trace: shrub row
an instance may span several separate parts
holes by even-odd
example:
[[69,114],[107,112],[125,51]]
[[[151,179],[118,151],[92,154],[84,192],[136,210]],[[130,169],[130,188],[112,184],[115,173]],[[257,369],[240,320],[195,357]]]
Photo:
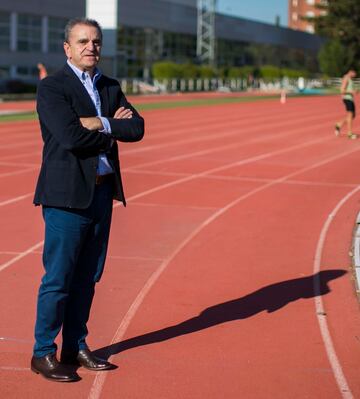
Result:
[[309,77],[309,73],[304,70],[298,70],[287,68],[280,68],[270,65],[260,66],[262,67],[248,66],[239,67],[221,68],[217,69],[210,66],[201,65],[200,66],[189,63],[179,64],[172,62],[155,62],[152,67],[152,72],[153,78],[157,80],[179,78],[189,79],[202,78],[227,78],[234,79],[261,78],[266,80],[279,79],[284,77],[293,78],[303,77],[305,78]]

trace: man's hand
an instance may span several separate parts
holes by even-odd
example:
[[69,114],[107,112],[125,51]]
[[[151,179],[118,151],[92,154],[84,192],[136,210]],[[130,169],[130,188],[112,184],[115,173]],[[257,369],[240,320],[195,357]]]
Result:
[[124,107],[120,107],[115,113],[114,118],[117,119],[131,119],[133,116],[133,114],[131,110]]
[[100,118],[94,117],[82,117],[81,119],[80,117],[80,121],[82,125],[82,126],[90,130],[96,131],[97,130],[103,130],[104,128]]

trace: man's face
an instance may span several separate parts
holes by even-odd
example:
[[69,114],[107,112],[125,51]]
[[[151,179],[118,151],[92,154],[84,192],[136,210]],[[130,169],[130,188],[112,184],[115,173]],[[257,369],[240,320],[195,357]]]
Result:
[[69,36],[69,42],[64,42],[64,50],[67,57],[72,64],[84,71],[92,72],[99,61],[101,48],[101,37],[100,33],[96,27],[82,24],[77,24],[72,29]]

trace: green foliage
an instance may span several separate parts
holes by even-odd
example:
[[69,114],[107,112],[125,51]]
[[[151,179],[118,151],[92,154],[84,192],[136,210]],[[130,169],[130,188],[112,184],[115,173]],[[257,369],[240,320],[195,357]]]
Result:
[[217,76],[217,72],[213,67],[205,65],[201,65],[200,67],[199,65],[199,77],[205,79],[213,78]]
[[[326,37],[330,40],[331,44],[328,45],[323,49],[320,62],[327,68],[330,67],[331,62],[330,57],[331,53],[339,54],[345,60],[347,67],[350,65],[356,68],[360,68],[360,0],[328,0],[327,5],[323,4],[316,7],[323,9],[326,12],[324,16],[314,17],[316,33]],[[331,67],[333,71],[342,69],[342,74],[345,68],[343,69],[336,65]],[[321,71],[327,73],[326,69]],[[340,43],[342,48],[337,44]],[[337,62],[341,63],[341,59]]]
[[261,78],[267,80],[273,80],[280,79],[284,76],[291,78],[296,78],[300,76],[304,77],[308,77],[309,75],[308,71],[288,69],[281,69],[275,66],[267,65],[259,68],[254,66],[247,66],[216,69],[210,66],[203,65],[199,66],[190,63],[182,64],[177,64],[173,62],[158,62],[153,64],[152,69],[153,78],[160,80],[169,79],[178,79],[182,78],[187,79],[192,79],[199,78],[206,79],[217,78],[240,79],[247,79],[251,76],[254,78]]
[[180,78],[182,77],[182,73],[181,69],[178,64],[177,64],[173,62],[157,62],[152,65],[152,73],[154,78],[160,80],[165,79]]
[[195,78],[199,75],[198,68],[196,65],[189,63],[185,63],[187,64],[182,64],[178,65],[179,71],[181,75],[181,77],[187,79],[191,79]]
[[330,76],[341,76],[347,72],[353,62],[354,57],[351,49],[346,48],[338,39],[333,39],[325,44],[322,48],[319,53],[319,61],[320,67],[322,72]]
[[179,64],[172,62],[157,62],[152,65],[152,74],[154,78],[160,80],[165,79],[182,78],[189,79],[193,79],[199,77],[204,79],[209,78],[218,77],[218,71],[210,66],[203,65],[199,66],[189,63],[183,64]]
[[308,71],[304,70],[297,70],[286,68],[282,68],[281,71],[282,76],[291,79],[296,79],[300,77],[308,78],[310,75]]
[[229,68],[228,72],[227,77],[231,79],[247,79],[249,76],[254,74],[254,67],[250,66],[244,66],[242,67],[233,67]]
[[272,80],[281,78],[281,72],[280,68],[270,65],[266,65],[261,67],[260,68],[260,77],[266,80]]

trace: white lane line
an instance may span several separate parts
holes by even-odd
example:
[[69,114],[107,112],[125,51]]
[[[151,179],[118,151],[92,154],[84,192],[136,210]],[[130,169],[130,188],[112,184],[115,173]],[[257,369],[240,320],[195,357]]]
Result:
[[37,150],[38,151],[26,152],[14,155],[3,156],[1,159],[4,160],[8,160],[19,159],[19,158],[23,159],[24,157],[28,157],[39,156],[39,160],[40,160],[42,152]]
[[[0,371],[5,371],[20,372],[24,372],[22,371],[28,372],[32,370],[28,367],[7,366],[0,366]],[[82,368],[78,370],[77,369],[76,373],[82,376],[85,375],[93,375],[93,372]]]
[[[223,140],[230,137],[237,136],[242,133],[242,136],[245,136],[244,132],[245,128],[244,126],[239,127],[239,123],[233,122],[234,123],[224,125],[222,122],[221,126],[222,132],[219,136],[219,131],[211,125],[210,126],[206,135],[199,135],[194,134],[192,138],[186,137],[188,138],[170,142],[163,142],[146,145],[144,145],[139,148],[128,149],[123,151],[123,154],[137,154],[143,152],[158,150],[160,149],[196,143],[206,143],[212,141]],[[293,120],[286,120],[283,122],[279,122],[271,124],[264,121],[267,130],[275,130],[280,127],[289,126],[293,126]],[[264,127],[256,125],[256,127],[251,129],[252,128],[246,130],[246,134],[252,133],[255,131],[263,131]],[[308,121],[323,119],[322,125],[326,124],[328,127],[328,122],[325,117],[321,118],[315,116],[311,118],[307,118]],[[197,127],[196,132],[204,130]],[[181,131],[183,134],[184,130],[182,127]],[[186,133],[191,132],[192,128]],[[302,126],[301,130],[305,130]],[[297,130],[292,128],[292,131]],[[234,127],[227,127],[232,125]]]
[[[221,113],[222,122],[218,123],[219,119],[219,115],[215,113],[213,118],[209,119],[209,115],[200,118],[192,119],[186,123],[181,123],[181,116],[179,123],[174,127],[171,119],[165,123],[158,125],[153,119],[150,123],[150,131],[148,140],[156,139],[166,137],[166,139],[176,136],[180,134],[183,136],[184,132],[189,133],[193,136],[202,131],[199,127],[206,123],[210,127],[208,131],[210,135],[213,131],[219,138],[219,127],[223,133],[232,128],[238,128],[238,133],[245,137],[254,131],[274,130],[275,127],[282,127],[287,126],[292,127],[305,122],[318,121],[326,121],[326,117],[322,116],[319,117],[319,111],[321,115],[326,115],[325,108],[322,113],[317,108],[316,111],[307,113],[306,117],[300,117],[298,112],[291,112],[285,121],[279,121],[278,116],[278,112],[269,112],[256,120],[258,121],[254,126],[254,117],[259,116],[254,113],[248,114],[234,115],[233,111],[231,115],[225,115]],[[241,118],[241,128],[239,132],[239,118]],[[160,129],[161,133],[155,133]]]
[[13,166],[17,167],[21,166],[32,167],[39,166],[39,164],[34,162],[35,163],[31,163],[13,162],[4,162],[0,161],[0,166]]
[[21,259],[32,253],[35,250],[39,248],[43,245],[43,240],[41,241],[29,248],[23,252],[19,253],[20,254],[16,256],[10,260],[0,265],[0,272],[4,270]]
[[[327,138],[325,139],[319,139],[295,145],[279,150],[261,154],[253,157],[232,163],[200,173],[191,175],[184,178],[177,179],[172,182],[161,185],[134,195],[128,198],[128,202],[141,198],[149,194],[189,181],[196,179],[196,178],[204,176],[236,166],[264,159],[291,151],[309,146],[314,144],[331,140],[331,138]],[[43,240],[19,255],[0,266],[0,272],[18,260],[31,253],[35,249],[39,248],[43,244]],[[340,154],[331,158],[332,159],[336,159],[343,156],[360,150],[360,148],[355,148],[351,150]],[[267,184],[269,185],[276,184],[283,179],[273,181]],[[118,202],[112,207],[116,208],[119,207],[122,203]],[[316,164],[319,165],[327,163],[327,161],[323,161]],[[298,172],[294,172],[294,174],[290,174],[289,177],[297,175]],[[307,170],[306,168],[301,170]]]
[[209,210],[213,211],[219,209],[219,207],[213,206],[203,206],[199,205],[199,206],[194,205],[170,204],[153,203],[147,202],[136,202],[138,201],[131,203],[134,205],[146,207],[155,207],[160,208],[158,207],[177,208],[185,209],[200,210]]
[[[151,261],[149,262],[156,261],[163,261],[164,259],[165,258],[151,257],[147,257],[131,256],[111,255],[107,255],[107,259],[129,260],[144,261]],[[0,251],[0,255],[17,255],[22,254],[22,252],[10,251]],[[35,250],[30,253],[34,254],[41,255],[44,253],[41,251],[37,251]],[[0,342],[2,338],[0,336]]]
[[[281,183],[300,174],[307,172],[360,150],[360,148],[356,148],[328,158],[278,179],[272,182],[267,183],[239,197],[222,208],[215,212],[202,223],[180,243],[178,247],[170,254],[154,272],[147,281],[129,308],[123,319],[121,321],[118,328],[109,345],[111,345],[122,340],[130,324],[148,293],[171,262],[191,240],[195,238],[203,229],[230,209],[242,201],[277,184]],[[102,389],[106,380],[106,373],[97,372],[92,386],[87,399],[99,399],[101,395]],[[352,399],[350,396],[345,399]]]
[[358,186],[342,198],[337,204],[328,217],[322,228],[317,245],[314,260],[314,269],[313,267],[314,276],[315,308],[321,334],[325,348],[334,376],[343,399],[353,399],[353,395],[348,384],[335,350],[329,329],[325,310],[321,294],[319,273],[321,269],[321,264],[323,249],[324,251],[325,242],[329,229],[335,217],[344,204],[355,194],[360,190],[360,186]]
[[4,342],[9,341],[18,343],[27,344],[32,344],[33,342],[34,341],[24,339],[9,337],[0,337],[0,342]]
[[[201,176],[205,176],[208,174],[213,173],[217,171],[224,170],[240,164],[254,162],[258,160],[267,158],[268,157],[296,149],[305,147],[311,145],[315,143],[322,142],[331,139],[329,138],[327,139],[318,139],[313,141],[307,142],[276,151],[274,151],[233,163],[217,168],[208,170],[208,171],[175,180],[173,182],[164,184],[156,187],[152,189],[144,191],[141,193],[136,194],[128,198],[128,202],[129,202],[147,195],[175,185],[195,179]],[[8,267],[14,263],[18,260],[31,253],[42,245],[44,241],[41,241],[12,259],[5,263],[0,266],[0,272]],[[123,204],[119,202],[113,205],[114,208],[116,208]]]
[[[259,137],[255,136],[256,137],[246,141],[234,142],[230,144],[220,145],[210,148],[189,153],[188,151],[184,154],[162,159],[151,161],[146,162],[125,168],[123,171],[126,172],[134,171],[151,166],[162,164],[167,162],[171,162],[188,159],[194,159],[192,158],[210,154],[214,154],[229,149],[234,149],[244,147],[254,144],[261,143],[266,145],[272,140],[283,139],[295,136],[295,134],[300,133],[305,131],[304,127],[297,129],[293,129],[289,132],[276,134],[270,134],[266,136],[265,141],[263,136]],[[326,127],[329,123],[321,123],[312,126],[315,129],[320,129]],[[333,138],[329,136],[328,140],[332,142]]]
[[[240,176],[222,175],[214,175],[204,176],[205,179],[212,180],[228,181],[264,183],[272,182],[277,178],[267,178],[244,176],[238,175]],[[316,181],[298,180],[290,180],[283,183],[283,184],[296,185],[322,186],[333,187],[344,187],[353,188],[358,186],[358,184],[352,183],[337,183]],[[191,173],[180,173],[161,171],[155,171],[137,170],[133,169],[126,172],[127,173],[141,175],[145,175],[177,177],[184,177],[191,176]]]
[[[122,155],[131,154],[161,148],[178,144],[183,145],[188,143],[189,139],[185,139],[174,143],[162,143],[158,145],[154,144],[149,146],[144,145],[139,148],[124,149],[120,150]],[[239,122],[235,120],[229,120],[226,124],[222,123],[220,127],[228,132],[219,136],[222,139],[227,136],[239,136],[239,128],[235,126]],[[277,123],[269,125],[269,121],[276,120],[276,118],[267,117],[266,121],[264,123],[256,125],[256,130],[263,126],[266,129],[289,125],[289,119],[292,125],[296,124],[296,119],[289,117],[285,122]],[[188,125],[176,130],[172,128],[170,133],[166,133],[167,138],[181,134],[183,134],[185,129],[187,133],[192,129],[199,130],[199,128],[191,128],[194,124],[193,122],[190,126]],[[211,135],[209,134],[204,138],[200,138],[198,137],[190,139],[190,141],[198,141],[202,142],[219,138],[218,132],[216,132]],[[305,119],[308,121],[325,119],[318,117],[318,114],[314,113]],[[247,128],[247,125],[242,124],[241,128],[243,131],[246,127],[246,136],[255,129]],[[20,156],[18,155],[4,157],[1,159],[14,159]],[[252,118],[247,118],[244,120],[249,121],[249,126],[253,125]],[[237,129],[230,131],[228,126],[234,126]],[[32,152],[25,155],[33,155],[37,154],[36,152]],[[324,122],[320,124],[324,127]],[[200,124],[199,123],[196,119],[196,124]],[[214,128],[213,123],[210,127]],[[218,121],[218,118],[214,119]],[[14,143],[13,147],[16,147]],[[312,127],[316,128],[317,126]]]
[[26,194],[16,197],[15,197],[11,199],[0,202],[0,207],[3,206],[16,202],[20,201],[24,199],[28,198],[34,194],[33,192]]
[[5,366],[0,366],[0,370],[5,371],[17,371],[15,372],[24,371],[30,371],[30,368],[26,367],[17,367],[7,366],[9,367]]
[[38,137],[37,139],[34,139],[26,141],[24,140],[25,141],[16,142],[18,143],[0,145],[0,150],[8,149],[13,148],[17,148],[33,146],[41,144],[41,142]]
[[0,174],[0,178],[5,177],[7,177],[22,174],[31,172],[39,169],[39,166],[35,166],[37,167],[26,168],[18,171],[4,173]]
[[[228,169],[233,167],[255,162],[288,152],[310,146],[314,144],[321,143],[331,140],[331,138],[322,139],[322,138],[295,145],[278,150],[272,151],[234,162],[202,172],[193,174],[153,188],[145,191],[141,193],[133,195],[131,198],[132,200],[143,197],[143,196],[154,193],[165,188],[167,188],[183,183],[191,181],[200,177],[202,177]],[[360,147],[350,150],[350,154],[352,152],[359,151]]]

